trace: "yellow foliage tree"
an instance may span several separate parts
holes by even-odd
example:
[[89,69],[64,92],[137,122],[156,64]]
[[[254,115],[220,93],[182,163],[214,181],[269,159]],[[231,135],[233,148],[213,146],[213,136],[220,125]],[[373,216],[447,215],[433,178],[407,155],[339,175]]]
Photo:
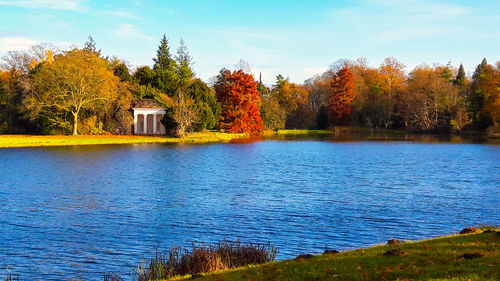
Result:
[[29,66],[29,69],[33,69],[38,65],[45,62],[49,63],[49,64],[53,62],[54,60],[53,54],[51,50],[47,50],[46,52],[46,56],[45,58],[41,58],[41,62],[39,62],[35,59],[32,60]]
[[54,60],[50,52],[48,53],[46,62],[33,74],[29,88],[23,99],[23,107],[28,118],[35,119],[41,116],[45,116],[49,118],[54,115],[61,112],[70,113],[73,118],[73,135],[78,135],[78,119],[79,113],[83,110],[89,110],[97,112],[105,109],[107,104],[112,101],[117,97],[119,90],[119,78],[114,75],[106,60],[83,50],[75,49],[59,56]]

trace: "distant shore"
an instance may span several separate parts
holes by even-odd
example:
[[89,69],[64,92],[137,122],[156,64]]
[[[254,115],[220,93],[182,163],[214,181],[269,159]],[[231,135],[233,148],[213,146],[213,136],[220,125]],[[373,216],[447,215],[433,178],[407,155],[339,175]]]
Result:
[[[254,140],[247,133],[200,132],[195,133],[191,133],[184,137],[154,136],[120,135],[79,135],[75,136],[65,135],[0,135],[0,148],[40,147],[57,146],[92,145],[123,144],[167,143],[174,144],[185,144],[190,143],[194,144],[215,143],[220,143],[237,141]],[[270,130],[263,131],[261,136],[263,139],[270,138],[292,137],[325,136],[331,135],[336,137],[377,139],[384,138],[405,138],[409,136],[426,137],[438,136],[465,137],[481,137],[487,139],[492,139],[500,137],[500,135],[492,135],[470,133],[460,134],[429,134],[409,133],[401,130],[383,129],[373,129],[353,127],[344,127],[325,130],[289,129],[276,131]]]
[[[59,146],[88,145],[125,144],[163,143],[179,144],[186,143],[200,144],[209,143],[221,143],[233,141],[249,139],[249,135],[245,133],[200,132],[189,134],[185,137],[153,136],[121,135],[79,135],[75,136],[67,135],[0,135],[0,148],[38,147]],[[261,137],[266,137],[284,135],[321,135],[334,134],[334,131],[324,130],[279,130],[277,131],[264,131]]]

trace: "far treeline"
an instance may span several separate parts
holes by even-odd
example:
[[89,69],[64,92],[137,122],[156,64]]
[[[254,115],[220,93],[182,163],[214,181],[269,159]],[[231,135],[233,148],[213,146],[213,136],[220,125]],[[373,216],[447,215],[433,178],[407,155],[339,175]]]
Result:
[[181,39],[176,53],[172,55],[167,37],[163,35],[152,67],[144,66],[131,70],[124,61],[116,57],[103,57],[91,36],[82,49],[74,48],[68,51],[61,51],[49,44],[32,46],[29,51],[11,51],[3,58],[0,73],[0,133],[63,134],[131,134],[133,127],[132,106],[140,99],[153,99],[168,110],[162,121],[170,135],[182,136],[191,131],[218,130],[225,132],[259,134],[264,130],[291,129],[323,129],[336,126],[352,126],[372,128],[403,129],[412,132],[448,133],[469,131],[496,134],[500,133],[500,61],[491,66],[484,58],[471,77],[467,77],[462,64],[457,68],[451,65],[420,65],[407,74],[404,65],[394,58],[386,58],[378,68],[369,67],[366,59],[340,60],[332,64],[326,72],[308,79],[302,84],[296,84],[281,75],[277,75],[275,84],[269,87],[254,78],[246,62],[240,60],[234,71],[223,69],[208,84],[195,77],[192,58],[185,43]]

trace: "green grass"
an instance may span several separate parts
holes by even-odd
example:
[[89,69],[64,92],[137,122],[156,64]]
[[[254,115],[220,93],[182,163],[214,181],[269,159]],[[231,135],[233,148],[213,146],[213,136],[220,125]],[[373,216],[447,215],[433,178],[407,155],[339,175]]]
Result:
[[[491,232],[478,234],[458,235],[415,242],[409,242],[399,245],[383,245],[331,255],[318,255],[310,259],[300,260],[289,260],[245,267],[229,271],[207,274],[195,280],[241,281],[248,280],[371,280],[500,280],[500,234]],[[382,254],[391,249],[398,249],[405,253],[401,256],[386,256]],[[482,257],[467,260],[459,257],[465,253],[481,253]]]
[[193,133],[183,138],[179,138],[159,136],[129,136],[107,135],[89,135],[69,136],[61,135],[49,136],[27,135],[0,135],[0,148],[25,147],[52,146],[85,145],[119,144],[148,143],[203,143],[224,142],[228,142],[235,139],[248,137],[246,134],[232,134],[216,132],[202,132],[200,133]]
[[278,130],[276,133],[276,135],[312,135],[327,134],[331,134],[334,132],[327,130],[314,130],[296,129],[292,129],[290,130]]
[[325,130],[307,130],[303,129],[279,130],[274,134],[279,135],[324,135],[328,134],[345,135],[394,135],[398,136],[407,134],[406,132],[398,130],[388,129],[374,129],[358,127],[338,127]]

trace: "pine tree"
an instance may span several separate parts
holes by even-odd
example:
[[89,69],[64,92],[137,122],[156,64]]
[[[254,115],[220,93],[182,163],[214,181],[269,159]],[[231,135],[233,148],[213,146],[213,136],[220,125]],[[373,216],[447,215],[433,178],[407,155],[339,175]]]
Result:
[[260,72],[259,77],[259,82],[257,86],[257,90],[259,91],[261,97],[268,97],[270,93],[269,89],[262,83],[262,76]]
[[460,64],[457,75],[454,81],[454,85],[458,86],[459,87],[464,87],[466,84],[467,80],[465,72],[463,65],[464,64]]
[[452,66],[451,62],[448,62],[448,63],[443,69],[441,73],[441,78],[445,79],[446,81],[451,82],[453,81],[453,75]]
[[177,71],[177,64],[170,54],[170,48],[168,44],[168,39],[164,33],[157,51],[157,56],[153,60],[155,63],[153,68],[154,74],[153,85],[157,88],[162,92],[172,97],[177,95],[179,87],[179,75]]
[[483,58],[482,62],[478,65],[472,77],[474,82],[477,83],[484,75],[487,70],[488,66],[488,64],[486,58]]
[[101,54],[101,49],[97,50],[96,45],[96,43],[91,35],[89,35],[88,39],[83,49],[84,50],[97,56],[100,56]]
[[194,76],[194,72],[191,67],[192,63],[192,57],[189,53],[187,46],[181,37],[175,59],[177,63],[178,69],[180,87],[183,88],[187,87],[190,83],[191,80]]
[[172,58],[171,54],[170,53],[170,49],[168,40],[165,34],[164,34],[160,42],[160,44],[157,51],[157,55],[156,58],[152,58],[155,63],[153,68],[155,71],[160,70],[170,70],[175,69],[175,62]]

